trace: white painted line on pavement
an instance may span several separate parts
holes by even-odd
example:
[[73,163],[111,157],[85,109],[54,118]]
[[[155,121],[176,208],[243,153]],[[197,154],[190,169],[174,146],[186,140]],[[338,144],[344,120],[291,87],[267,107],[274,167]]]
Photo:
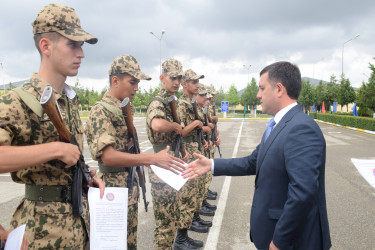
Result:
[[[213,226],[211,227],[206,241],[205,250],[213,250],[217,249],[217,245],[221,228],[223,217],[225,211],[225,207],[227,202],[231,180],[231,176],[226,176],[224,182],[222,189],[213,221]],[[232,158],[236,158],[239,146],[240,139],[242,131],[243,123],[244,120],[242,120],[241,124],[237,138],[232,156]]]

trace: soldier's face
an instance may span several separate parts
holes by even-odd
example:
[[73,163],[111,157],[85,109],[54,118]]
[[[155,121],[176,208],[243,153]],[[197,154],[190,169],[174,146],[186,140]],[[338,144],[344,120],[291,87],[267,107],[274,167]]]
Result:
[[205,106],[207,102],[207,99],[206,94],[201,95],[199,94],[195,97],[197,101],[197,102],[201,108],[202,107]]
[[186,82],[186,88],[189,93],[189,94],[194,95],[196,95],[198,93],[198,89],[200,88],[199,80],[191,80]]
[[64,77],[71,76],[76,76],[81,63],[81,59],[84,58],[84,53],[82,49],[83,42],[76,42],[62,36],[56,41],[51,44],[50,57],[50,62],[52,63],[52,67],[54,71]]
[[129,75],[124,75],[126,76],[123,76],[122,80],[119,81],[117,90],[120,97],[120,100],[122,100],[128,96],[131,102],[134,99],[135,95],[138,90],[138,85],[140,81],[134,77]]
[[160,76],[160,79],[163,83],[163,87],[169,94],[173,94],[177,93],[180,87],[181,83],[181,76],[175,77],[170,77],[169,75],[165,74],[164,74]]

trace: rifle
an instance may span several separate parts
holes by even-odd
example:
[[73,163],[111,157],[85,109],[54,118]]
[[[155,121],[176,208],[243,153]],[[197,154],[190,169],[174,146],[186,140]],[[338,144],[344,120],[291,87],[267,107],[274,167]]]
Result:
[[[140,154],[140,150],[136,130],[133,123],[133,119],[130,102],[128,96],[121,102],[121,109],[124,116],[125,120],[128,130],[128,141],[125,146],[128,152],[134,154]],[[147,213],[149,203],[146,199],[146,190],[144,168],[143,166],[137,166],[135,167],[131,167],[129,172],[128,183],[127,187],[130,189],[133,185],[133,183],[135,176],[135,171],[137,172],[139,180],[139,184],[142,190],[142,194],[144,202],[145,210]]]
[[[208,121],[209,123],[208,117],[209,113],[208,115],[209,111],[208,113],[208,107],[207,105],[203,108],[204,120],[204,126],[208,126]],[[205,138],[208,143],[211,139],[209,135],[207,134],[206,133],[206,138]],[[210,151],[211,150],[207,149],[206,154],[209,157],[207,158],[211,158],[210,155]]]
[[[61,141],[72,144],[78,146],[75,135],[70,133],[66,126],[64,122],[58,105],[54,95],[53,89],[51,86],[47,86],[44,90],[41,97],[40,102],[42,106],[44,111],[48,116],[57,130]],[[73,167],[72,199],[73,215],[77,216],[81,215],[83,211],[82,206],[82,195],[83,189],[87,193],[89,186],[93,186],[93,179],[90,174],[89,167],[85,163],[84,158],[81,151],[80,159],[77,162]]]
[[[186,155],[186,149],[183,143],[183,140],[181,134],[177,134],[179,135],[176,135],[176,142],[174,150],[174,156],[178,158],[179,158],[180,151],[183,159]],[[180,124],[180,121],[178,116],[177,113],[176,103],[178,99],[177,98],[175,95],[171,95],[168,100],[172,113],[173,122]]]
[[[195,98],[193,98],[195,97],[191,98],[191,103],[193,107],[194,112],[195,120],[199,120],[199,117],[197,107],[197,103]],[[198,146],[198,150],[201,151],[202,137],[202,130],[201,128],[197,128],[197,138]]]
[[[212,130],[211,140],[214,145],[215,145],[217,138],[217,123],[214,121],[212,121],[211,116],[208,111],[207,113],[208,121],[211,123],[213,123],[215,127]],[[213,115],[216,116],[216,110],[215,103],[211,106],[213,106]],[[221,159],[222,157],[222,155],[220,150],[220,146],[217,146],[220,157]]]

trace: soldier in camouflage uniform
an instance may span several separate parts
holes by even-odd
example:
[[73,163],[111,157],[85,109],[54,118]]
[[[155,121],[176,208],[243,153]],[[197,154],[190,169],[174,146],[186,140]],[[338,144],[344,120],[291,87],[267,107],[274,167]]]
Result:
[[[93,158],[99,161],[100,176],[107,186],[112,187],[127,187],[130,167],[155,164],[168,169],[175,168],[174,161],[179,159],[167,154],[168,148],[157,154],[131,154],[127,152],[125,146],[128,140],[128,129],[123,115],[120,109],[122,100],[127,97],[132,100],[138,90],[138,85],[141,80],[152,80],[149,76],[141,72],[140,68],[136,59],[130,55],[123,55],[116,58],[113,62],[109,70],[110,86],[108,92],[104,94],[102,100],[94,105],[91,110],[86,125],[86,132],[88,145]],[[129,188],[128,195],[127,249],[137,249],[137,244],[138,205],[139,193],[136,179],[132,188]]]
[[[197,140],[197,129],[202,129],[203,125],[202,120],[195,120],[193,106],[191,102],[192,98],[197,94],[200,86],[199,80],[205,77],[202,75],[198,75],[191,69],[184,72],[183,79],[183,95],[179,98],[178,111],[181,120],[181,124],[183,127],[182,133],[186,147],[190,155],[188,162],[194,161],[193,153],[197,153],[202,154],[204,149],[208,147],[208,144],[203,140],[203,144],[200,151]],[[199,213],[202,201],[199,193],[202,192],[200,179],[195,179],[195,182],[190,182],[184,185],[187,187],[179,192],[182,213],[180,223],[180,234],[177,235],[176,242],[185,235],[187,235],[187,229],[203,233],[208,232],[208,227],[212,226],[212,222],[203,220],[199,217]]]
[[[11,221],[12,229],[26,223],[25,235],[29,243],[29,249],[83,249],[87,246],[89,233],[88,203],[86,198],[82,196],[83,210],[82,216],[74,216],[72,212],[71,193],[73,178],[73,169],[69,167],[76,164],[83,149],[83,129],[78,110],[79,101],[76,94],[65,82],[67,76],[73,76],[77,75],[81,60],[84,56],[82,46],[84,42],[95,44],[97,39],[83,30],[74,9],[58,4],[49,4],[41,10],[32,24],[35,44],[41,56],[41,62],[39,71],[31,76],[30,81],[19,88],[10,91],[0,98],[0,143],[3,163],[14,168],[7,171],[12,171],[11,176],[14,182],[25,184],[25,197],[20,203],[15,212]],[[51,85],[65,125],[76,138],[79,146],[68,143],[60,142],[58,133],[48,116],[44,113],[39,101],[44,89]],[[101,187],[101,196],[104,192],[103,181],[94,178],[94,182]]]
[[[146,125],[148,137],[153,146],[155,152],[165,149],[169,144],[170,148],[169,154],[173,154],[176,142],[176,135],[182,133],[182,128],[180,124],[173,121],[172,111],[168,99],[178,91],[181,84],[182,70],[182,65],[178,60],[172,59],[168,59],[162,63],[162,74],[160,80],[163,84],[161,91],[151,100],[148,106],[146,117]],[[173,241],[177,231],[180,218],[180,208],[178,204],[177,191],[171,187],[155,175],[150,168],[149,175],[150,181],[152,184],[151,189],[151,193],[153,197],[153,206],[156,225],[154,232],[154,249],[172,249]],[[183,160],[185,161],[190,157],[187,152]],[[189,242],[194,244],[194,241]]]

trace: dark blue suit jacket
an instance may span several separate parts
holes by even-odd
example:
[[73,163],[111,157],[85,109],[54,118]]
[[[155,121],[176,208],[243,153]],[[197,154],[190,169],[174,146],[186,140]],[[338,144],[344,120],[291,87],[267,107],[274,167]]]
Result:
[[233,176],[256,175],[254,196],[251,210],[250,227],[250,237],[258,249],[268,249],[271,239],[279,249],[329,249],[331,245],[326,205],[325,190],[325,174],[326,144],[322,133],[315,121],[302,112],[302,107],[297,105],[288,112],[275,127],[264,143],[264,138],[250,156],[233,159],[214,159],[214,175],[226,175]]

